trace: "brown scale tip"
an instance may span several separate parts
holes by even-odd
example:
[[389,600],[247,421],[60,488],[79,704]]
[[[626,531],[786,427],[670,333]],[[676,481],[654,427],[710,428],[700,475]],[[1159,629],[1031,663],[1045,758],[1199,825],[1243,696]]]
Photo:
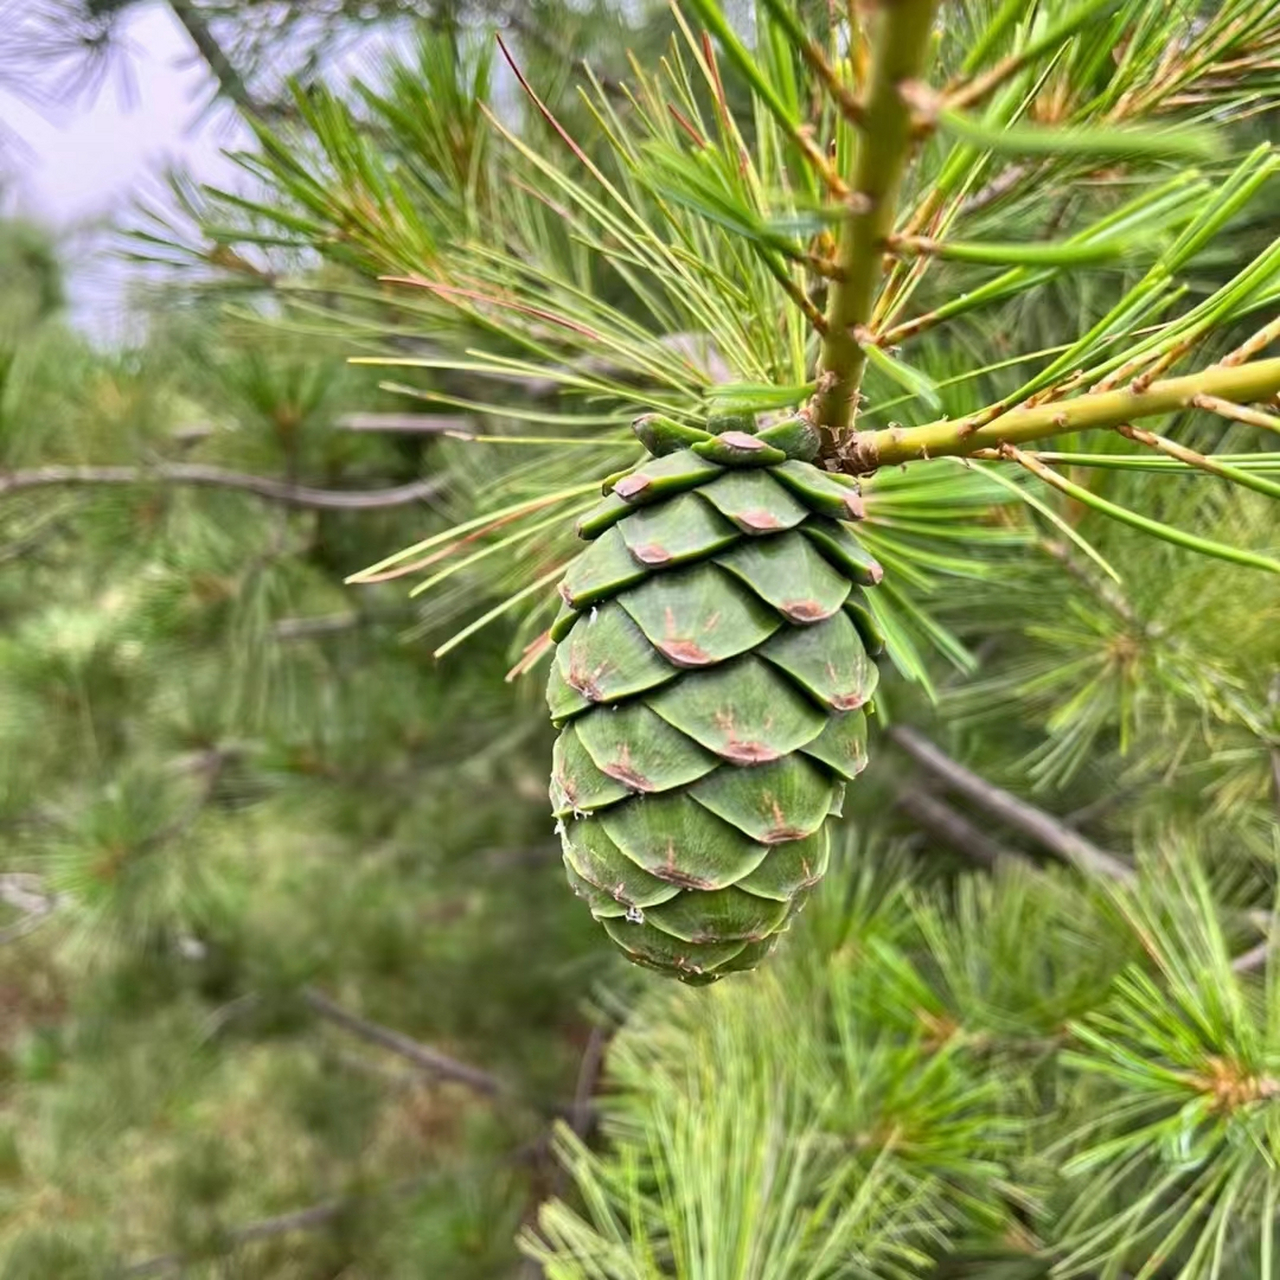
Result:
[[753,436],[741,431],[731,430],[720,433],[719,439],[734,448],[746,451],[759,451],[767,447],[766,443]]
[[673,866],[663,866],[656,868],[650,868],[650,874],[663,881],[687,889],[709,891],[713,888],[713,884],[707,880],[696,877]]
[[831,700],[832,707],[839,711],[851,711],[862,707],[866,698],[861,694],[834,695]]
[[590,701],[597,702],[602,700],[603,694],[594,675],[574,670],[572,666],[566,678],[566,682],[572,688]]
[[671,553],[664,547],[659,544],[651,543],[630,548],[634,558],[646,565],[658,565],[668,563],[671,559]]
[[610,777],[626,786],[632,790],[642,792],[652,792],[655,788],[651,780],[631,767],[621,763],[615,762],[602,766],[601,771]]
[[769,845],[795,841],[807,838],[811,833],[792,826],[776,826],[765,833],[761,838],[761,842]]
[[719,750],[718,754],[732,762],[744,764],[753,764],[771,762],[780,758],[781,753],[761,742],[747,742],[732,740]]
[[613,493],[624,499],[629,499],[642,492],[650,486],[650,478],[640,473],[625,477],[614,485]]
[[784,602],[780,607],[785,616],[794,621],[802,623],[819,621],[829,616],[829,612],[819,602],[811,600],[799,600]]
[[685,667],[692,667],[709,665],[714,661],[713,657],[694,642],[687,640],[673,640],[658,643],[657,647],[674,665]]
[[781,527],[781,521],[772,513],[764,509],[753,509],[740,513],[739,519],[740,524],[752,530],[775,530]]

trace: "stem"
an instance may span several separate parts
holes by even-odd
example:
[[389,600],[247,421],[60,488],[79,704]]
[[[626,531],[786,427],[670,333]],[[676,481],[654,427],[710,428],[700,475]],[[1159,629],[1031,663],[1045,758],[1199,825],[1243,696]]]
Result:
[[794,0],[763,0],[770,14],[786,32],[789,40],[798,51],[846,120],[855,125],[864,123],[862,105],[843,83],[819,42],[806,31],[795,10]]
[[866,356],[856,334],[868,324],[882,271],[882,259],[894,224],[898,194],[911,149],[913,128],[912,113],[901,89],[920,77],[925,65],[937,0],[881,0],[874,21],[871,68],[849,199],[849,214],[842,226],[837,254],[839,271],[831,289],[813,418],[822,432],[827,456],[836,455],[853,422]]
[[1139,418],[1157,416],[1195,405],[1198,397],[1208,396],[1234,406],[1268,398],[1280,391],[1280,357],[1237,367],[1213,366],[1196,374],[1156,382],[1141,392],[1131,388],[1082,395],[1074,399],[1012,409],[981,426],[971,427],[966,420],[940,420],[913,428],[892,428],[858,434],[855,448],[844,460],[844,469],[856,473],[937,456],[968,456],[980,450],[1027,443],[1060,434],[1100,428],[1114,428]]

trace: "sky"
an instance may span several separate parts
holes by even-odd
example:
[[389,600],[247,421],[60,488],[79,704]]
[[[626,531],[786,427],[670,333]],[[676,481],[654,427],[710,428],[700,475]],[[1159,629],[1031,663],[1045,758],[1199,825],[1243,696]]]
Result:
[[9,139],[2,162],[6,178],[4,212],[19,213],[50,223],[67,233],[73,317],[80,326],[104,339],[119,331],[124,315],[124,288],[130,267],[113,256],[103,226],[111,216],[127,213],[131,200],[140,195],[161,199],[164,191],[158,175],[172,164],[185,166],[203,181],[235,182],[236,168],[222,150],[237,143],[234,115],[227,110],[204,111],[210,92],[209,74],[165,5],[145,5],[130,15],[125,33],[132,93],[124,93],[121,74],[113,73],[94,98],[38,110],[19,96],[0,89],[0,124]]

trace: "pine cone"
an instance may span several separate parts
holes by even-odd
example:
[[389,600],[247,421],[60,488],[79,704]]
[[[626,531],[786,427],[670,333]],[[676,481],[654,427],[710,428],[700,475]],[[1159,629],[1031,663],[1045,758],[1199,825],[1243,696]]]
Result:
[[554,723],[563,729],[555,745],[551,795],[570,883],[632,961],[699,985],[759,964],[826,868],[830,851],[825,819],[840,811],[844,785],[866,766],[865,705],[876,687],[880,638],[861,588],[878,582],[883,572],[846,527],[863,514],[856,487],[811,465],[819,444],[815,428],[801,416],[752,434],[750,418],[714,434],[650,414],[634,425],[652,458],[605,483],[606,498],[577,525],[591,546],[571,564],[559,588],[565,604],[551,629],[558,646],[546,694]]

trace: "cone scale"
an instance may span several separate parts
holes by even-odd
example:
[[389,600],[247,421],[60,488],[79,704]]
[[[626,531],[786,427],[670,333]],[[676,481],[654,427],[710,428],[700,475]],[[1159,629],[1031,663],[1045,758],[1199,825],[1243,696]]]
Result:
[[557,727],[550,793],[570,885],[631,961],[698,985],[758,965],[828,866],[828,816],[839,813],[845,786],[866,765],[866,706],[879,678],[872,657],[882,646],[862,590],[878,582],[882,572],[849,528],[863,514],[856,487],[813,466],[818,432],[801,416],[757,432],[751,419],[710,421],[706,431],[648,414],[634,425],[650,456],[636,468],[606,481],[604,500],[579,520],[578,532],[590,545],[569,567],[559,589],[564,604],[550,632],[557,644],[546,696]]

